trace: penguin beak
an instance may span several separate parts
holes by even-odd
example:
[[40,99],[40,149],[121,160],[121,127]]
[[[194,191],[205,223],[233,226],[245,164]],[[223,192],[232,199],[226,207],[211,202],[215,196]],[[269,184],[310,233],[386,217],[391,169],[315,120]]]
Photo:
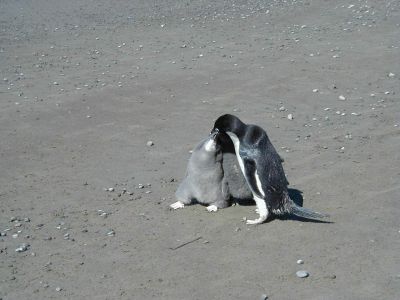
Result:
[[219,133],[218,131],[213,131],[215,130],[211,131],[211,132],[210,134],[211,138],[216,139]]
[[219,129],[217,128],[213,128],[210,134],[218,134],[219,133]]

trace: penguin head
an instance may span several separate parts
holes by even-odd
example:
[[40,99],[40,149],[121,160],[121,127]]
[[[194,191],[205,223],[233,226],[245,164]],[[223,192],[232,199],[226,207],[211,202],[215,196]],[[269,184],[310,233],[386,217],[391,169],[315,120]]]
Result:
[[215,168],[215,164],[222,161],[222,155],[223,157],[221,145],[219,141],[219,135],[221,134],[215,132],[211,134],[206,138],[199,144],[197,146],[193,151],[190,160],[192,165],[196,165],[196,168],[206,169]]
[[238,133],[243,127],[244,123],[237,117],[233,115],[227,114],[221,116],[215,121],[214,126],[211,132],[211,133],[218,132],[227,132]]
[[208,152],[216,152],[220,151],[220,147],[219,140],[218,135],[219,137],[219,132],[212,132],[207,139],[203,146],[204,146],[204,149]]

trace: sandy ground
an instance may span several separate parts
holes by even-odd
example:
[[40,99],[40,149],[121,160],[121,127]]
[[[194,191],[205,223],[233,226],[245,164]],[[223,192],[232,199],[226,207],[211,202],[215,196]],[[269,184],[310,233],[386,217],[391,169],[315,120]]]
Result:
[[[400,156],[400,3],[396,1],[322,1],[209,1],[104,1],[10,1],[0,0],[0,233],[0,299],[259,299],[264,293],[270,299],[400,299]],[[191,148],[209,132],[215,119],[223,113],[234,113],[244,121],[264,127],[285,162],[284,167],[292,187],[303,193],[304,206],[330,214],[332,223],[319,223],[296,220],[275,220],[259,226],[246,226],[242,217],[255,218],[254,206],[235,206],[211,214],[198,205],[173,212],[168,207],[183,176]],[[297,270],[307,270],[311,276],[304,279],[296,278]],[[25,252],[14,251],[23,243],[29,245]],[[150,140],[155,144],[150,147],[145,144]]]

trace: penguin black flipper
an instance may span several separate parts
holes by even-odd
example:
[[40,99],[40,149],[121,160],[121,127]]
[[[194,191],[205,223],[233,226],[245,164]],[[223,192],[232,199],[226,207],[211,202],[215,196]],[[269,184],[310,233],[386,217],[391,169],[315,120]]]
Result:
[[259,188],[261,188],[257,183],[256,171],[257,172],[256,166],[256,162],[252,159],[248,157],[242,157],[242,161],[244,166],[244,175],[247,182],[251,190],[257,197],[262,198],[263,198],[264,192]]

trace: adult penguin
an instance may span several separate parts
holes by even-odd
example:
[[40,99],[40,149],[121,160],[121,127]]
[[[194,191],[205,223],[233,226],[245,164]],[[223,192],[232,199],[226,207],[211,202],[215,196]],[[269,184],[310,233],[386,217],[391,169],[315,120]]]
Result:
[[271,212],[276,215],[291,214],[304,218],[319,219],[327,216],[326,215],[298,206],[290,199],[287,187],[288,183],[282,165],[282,161],[280,157],[269,139],[266,132],[260,127],[256,125],[249,125],[242,122],[237,116],[226,114],[221,116],[216,120],[212,132],[225,132],[230,138],[234,145],[237,158],[242,172],[252,193],[257,206],[258,218],[254,220],[247,220],[247,224],[261,224],[267,219]]

